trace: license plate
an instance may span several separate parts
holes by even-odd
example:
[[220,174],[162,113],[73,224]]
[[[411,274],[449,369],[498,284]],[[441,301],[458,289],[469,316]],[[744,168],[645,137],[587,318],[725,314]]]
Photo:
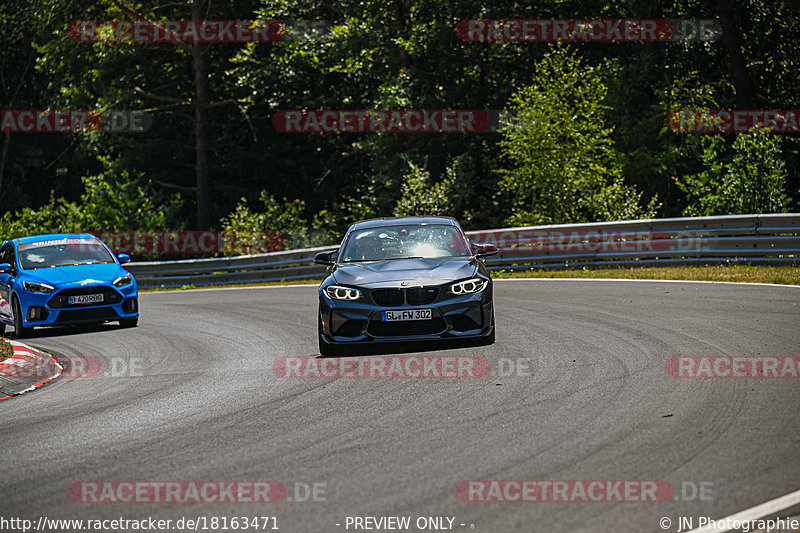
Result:
[[100,303],[103,302],[103,294],[90,294],[86,295],[70,296],[69,299],[69,303],[72,304]]
[[386,322],[395,321],[403,321],[426,320],[432,319],[432,309],[417,309],[415,310],[408,310],[386,311],[382,311],[382,321]]

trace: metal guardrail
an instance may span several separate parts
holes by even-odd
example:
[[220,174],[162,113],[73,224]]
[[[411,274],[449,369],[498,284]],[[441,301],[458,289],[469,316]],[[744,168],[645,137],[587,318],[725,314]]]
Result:
[[[497,246],[499,253],[484,260],[490,270],[522,270],[548,268],[615,267],[742,262],[754,264],[787,264],[800,263],[800,214],[749,215],[641,220],[496,229],[466,232],[473,244]],[[135,276],[141,288],[224,285],[269,281],[319,279],[324,275],[325,267],[312,264],[315,253],[337,249],[332,246],[250,255],[204,259],[129,263],[127,267]]]

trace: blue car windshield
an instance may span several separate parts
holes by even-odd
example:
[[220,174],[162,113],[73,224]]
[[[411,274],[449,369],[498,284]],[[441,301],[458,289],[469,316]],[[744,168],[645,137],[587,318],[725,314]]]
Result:
[[357,230],[350,233],[343,247],[342,262],[373,261],[380,261],[396,259],[417,258],[467,257],[471,255],[470,247],[464,235],[457,227],[440,224],[389,226]]
[[44,241],[23,244],[18,247],[19,262],[22,269],[34,269],[74,265],[113,263],[114,259],[102,243],[91,239],[62,239],[58,240]]

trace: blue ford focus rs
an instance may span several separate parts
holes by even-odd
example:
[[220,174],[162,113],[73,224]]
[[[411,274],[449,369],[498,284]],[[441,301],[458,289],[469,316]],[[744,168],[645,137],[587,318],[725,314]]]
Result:
[[498,253],[493,246],[473,248],[460,226],[454,219],[445,217],[399,217],[362,221],[349,228],[338,250],[316,254],[315,263],[329,266],[326,277],[319,288],[318,334],[320,354],[331,355],[344,351],[348,345],[368,343],[443,339],[470,338],[486,344],[493,343],[495,338],[492,286],[492,279],[480,258]]
[[84,323],[101,323],[117,320],[123,326],[132,327],[138,324],[138,287],[133,275],[123,268],[122,264],[130,260],[127,254],[116,256],[106,244],[92,234],[51,234],[12,239],[0,245],[0,334],[4,333],[7,324],[14,326],[16,337],[24,337],[36,326],[57,326]]

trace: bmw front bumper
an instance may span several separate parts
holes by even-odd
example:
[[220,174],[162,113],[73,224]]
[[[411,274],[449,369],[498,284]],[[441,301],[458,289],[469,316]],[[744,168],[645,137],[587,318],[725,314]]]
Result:
[[[336,300],[328,297],[324,291],[320,291],[319,308],[323,336],[330,344],[344,344],[378,342],[390,342],[439,339],[478,338],[490,335],[494,327],[493,319],[492,286],[490,282],[481,292],[458,296],[444,293],[444,288],[439,288],[439,293],[433,302],[409,305],[406,300],[400,305],[379,305],[373,297],[374,290],[392,290],[405,291],[411,289],[361,289],[366,295],[357,301]],[[387,322],[383,320],[385,311],[417,310],[418,309],[431,309],[431,319]]]

